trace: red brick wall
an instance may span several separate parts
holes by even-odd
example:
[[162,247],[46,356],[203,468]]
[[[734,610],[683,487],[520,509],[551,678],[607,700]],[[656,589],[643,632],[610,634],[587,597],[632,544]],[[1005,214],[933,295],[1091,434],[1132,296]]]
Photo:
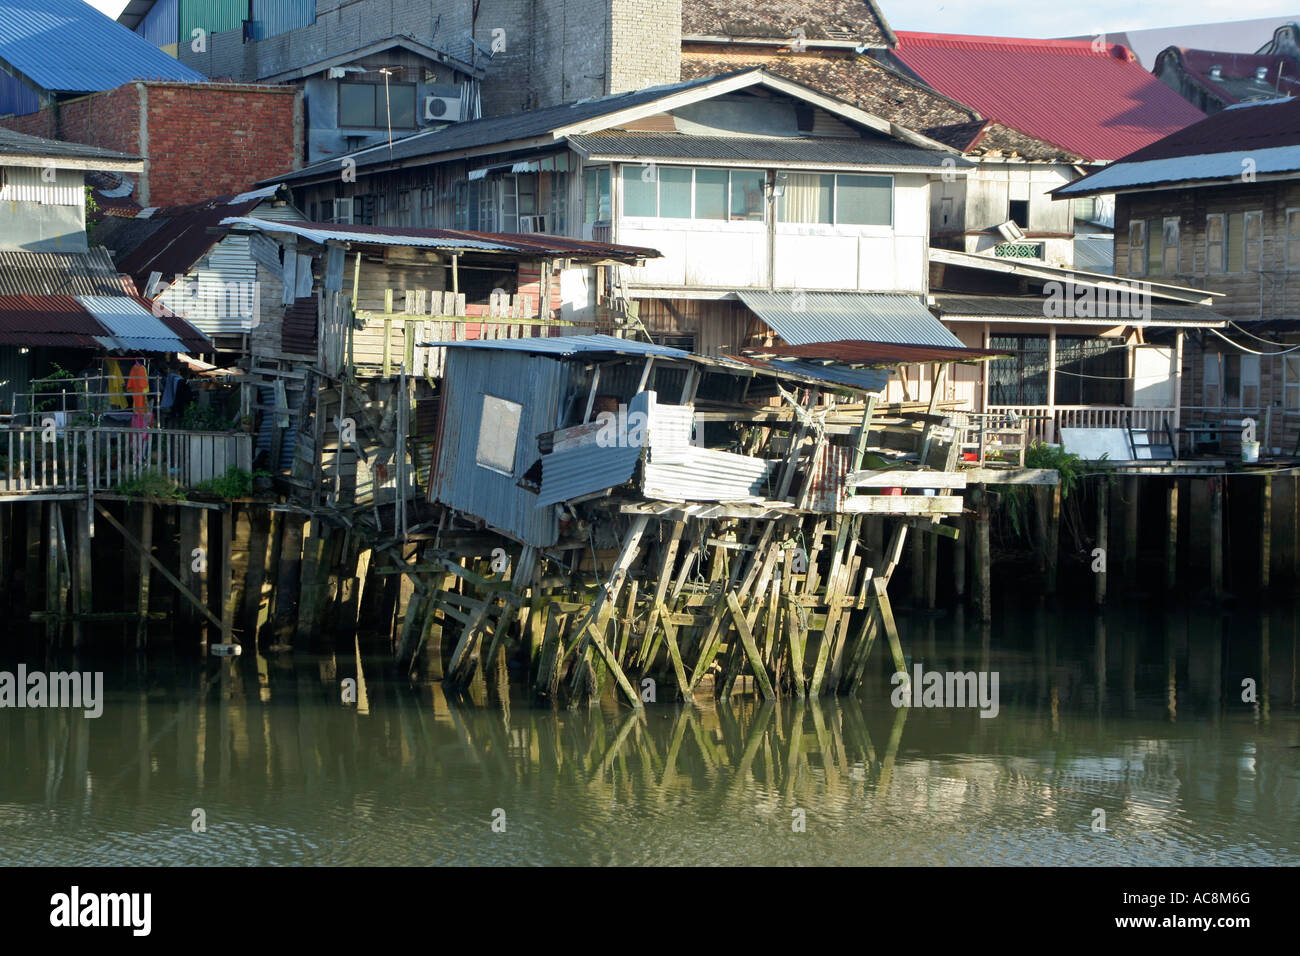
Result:
[[[134,198],[144,205],[168,206],[192,203],[219,195],[243,191],[258,181],[300,166],[295,148],[302,134],[295,135],[295,122],[302,124],[300,96],[295,88],[239,85],[148,82],[143,84],[147,106],[147,180]],[[63,103],[32,114],[0,120],[0,124],[24,133],[98,146],[134,155],[142,155],[139,84],[129,83],[116,89]]]
[[295,120],[301,108],[296,88],[289,87],[256,87],[221,84],[206,85],[147,83],[148,119],[149,205],[166,206],[195,202],[213,196],[244,191],[258,181],[296,168]]

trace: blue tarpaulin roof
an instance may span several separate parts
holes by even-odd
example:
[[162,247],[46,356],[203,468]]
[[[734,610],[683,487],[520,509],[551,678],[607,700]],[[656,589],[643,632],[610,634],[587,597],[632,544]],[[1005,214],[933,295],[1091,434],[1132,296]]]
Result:
[[151,79],[206,83],[209,78],[188,67],[81,0],[0,0],[0,60],[42,89],[53,92],[88,92],[110,90],[130,81]]

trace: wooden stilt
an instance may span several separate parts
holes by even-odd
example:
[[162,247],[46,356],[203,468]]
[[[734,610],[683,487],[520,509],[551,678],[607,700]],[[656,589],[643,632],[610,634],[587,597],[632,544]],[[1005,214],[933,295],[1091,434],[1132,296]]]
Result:
[[1099,606],[1105,603],[1107,587],[1108,566],[1109,510],[1109,499],[1110,491],[1109,482],[1103,478],[1096,487],[1097,503],[1095,551],[1092,557],[1092,563],[1094,583],[1094,603]]
[[73,623],[73,648],[79,647],[82,640],[82,626],[79,617],[93,612],[93,583],[91,502],[87,499],[75,503],[76,524],[75,543],[76,548],[74,566],[76,577],[73,608],[76,616]]
[[1166,491],[1166,506],[1167,528],[1165,547],[1165,591],[1173,592],[1177,588],[1179,517],[1179,478],[1171,478]]
[[977,493],[976,540],[976,590],[981,622],[992,621],[991,574],[990,507],[987,490],[981,488]]
[[959,517],[955,523],[960,535],[953,543],[952,566],[954,599],[958,606],[964,603],[966,597],[967,555],[968,544],[966,538],[969,532],[969,522],[963,517]]
[[1124,579],[1125,587],[1131,590],[1136,586],[1138,568],[1139,514],[1141,479],[1130,476],[1125,482],[1124,493],[1124,554],[1123,559]]
[[1223,576],[1224,556],[1223,514],[1224,504],[1224,479],[1217,476],[1206,479],[1210,498],[1209,521],[1209,556],[1210,593],[1213,600],[1221,601],[1224,594],[1224,580]]
[[1266,592],[1270,589],[1272,567],[1273,489],[1273,475],[1266,475],[1262,477],[1260,523],[1259,586],[1261,591]]
[[1046,584],[1045,589],[1047,596],[1055,595],[1057,590],[1060,543],[1060,532],[1062,493],[1059,483],[1050,487],[1048,492],[1049,498],[1048,521],[1045,529],[1046,545]]
[[147,502],[139,505],[142,512],[140,541],[141,547],[138,559],[138,592],[137,605],[138,617],[136,633],[136,647],[141,650],[146,643],[151,576],[152,544],[154,516],[154,506]]
[[233,535],[233,524],[232,505],[221,508],[220,519],[221,528],[220,545],[222,550],[221,575],[219,594],[221,601],[221,643],[227,644],[233,643],[233,625],[235,609],[235,601],[232,589],[232,564],[230,557]]

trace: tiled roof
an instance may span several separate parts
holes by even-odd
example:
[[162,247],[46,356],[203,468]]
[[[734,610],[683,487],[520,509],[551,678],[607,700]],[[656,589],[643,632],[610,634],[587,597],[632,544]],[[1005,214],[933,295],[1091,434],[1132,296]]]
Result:
[[[1300,70],[1291,56],[1248,54],[1170,47],[1160,53],[1154,72],[1160,76],[1161,69],[1172,61],[1183,75],[1224,105],[1255,99],[1270,99],[1300,93]],[[1265,80],[1256,79],[1257,70],[1265,71]],[[1215,78],[1212,73],[1217,67],[1220,77]]]
[[876,3],[871,0],[740,0],[683,0],[682,36],[707,36],[789,38],[801,36],[810,41],[826,40],[853,41],[878,45],[893,45],[893,34]]
[[686,45],[682,55],[682,77],[688,79],[758,67],[839,98],[861,109],[910,129],[919,130],[932,126],[973,121],[979,117],[976,112],[865,56],[827,51],[787,54],[759,50]]
[[208,79],[81,0],[0,0],[0,59],[44,90],[56,92],[88,92],[109,90],[136,79],[156,79],[203,83]]
[[1000,154],[1004,156],[1015,156],[1027,160],[1056,161],[1070,163],[1083,162],[1083,157],[992,120],[983,120],[970,123],[928,128],[920,131],[931,138],[969,154],[980,155]]
[[1126,48],[1112,44],[1095,49],[1085,41],[1038,40],[900,32],[898,47],[889,54],[935,89],[1014,129],[1092,160],[1115,160],[1203,118],[1202,113],[1146,71],[1133,58]]

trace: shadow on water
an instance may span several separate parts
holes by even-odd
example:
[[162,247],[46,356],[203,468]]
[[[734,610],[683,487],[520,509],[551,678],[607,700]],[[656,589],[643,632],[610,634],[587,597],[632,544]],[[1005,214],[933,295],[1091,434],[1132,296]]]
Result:
[[[999,621],[996,637],[956,615],[902,621],[904,645],[922,670],[998,672],[998,716],[982,719],[975,708],[894,708],[884,661],[857,696],[836,700],[763,703],[745,692],[724,703],[705,697],[688,705],[651,703],[639,714],[611,701],[574,711],[533,707],[495,684],[503,664],[464,701],[449,701],[435,681],[412,682],[354,654],[195,660],[163,656],[60,659],[59,669],[106,669],[107,701],[98,720],[59,709],[0,710],[0,862],[8,864],[406,864],[451,863],[661,864],[1295,864],[1300,846],[1300,728],[1296,706],[1298,610],[1290,609],[1223,616],[1126,609],[1102,617],[1035,611]],[[1242,701],[1245,680],[1255,681],[1257,701]]]

